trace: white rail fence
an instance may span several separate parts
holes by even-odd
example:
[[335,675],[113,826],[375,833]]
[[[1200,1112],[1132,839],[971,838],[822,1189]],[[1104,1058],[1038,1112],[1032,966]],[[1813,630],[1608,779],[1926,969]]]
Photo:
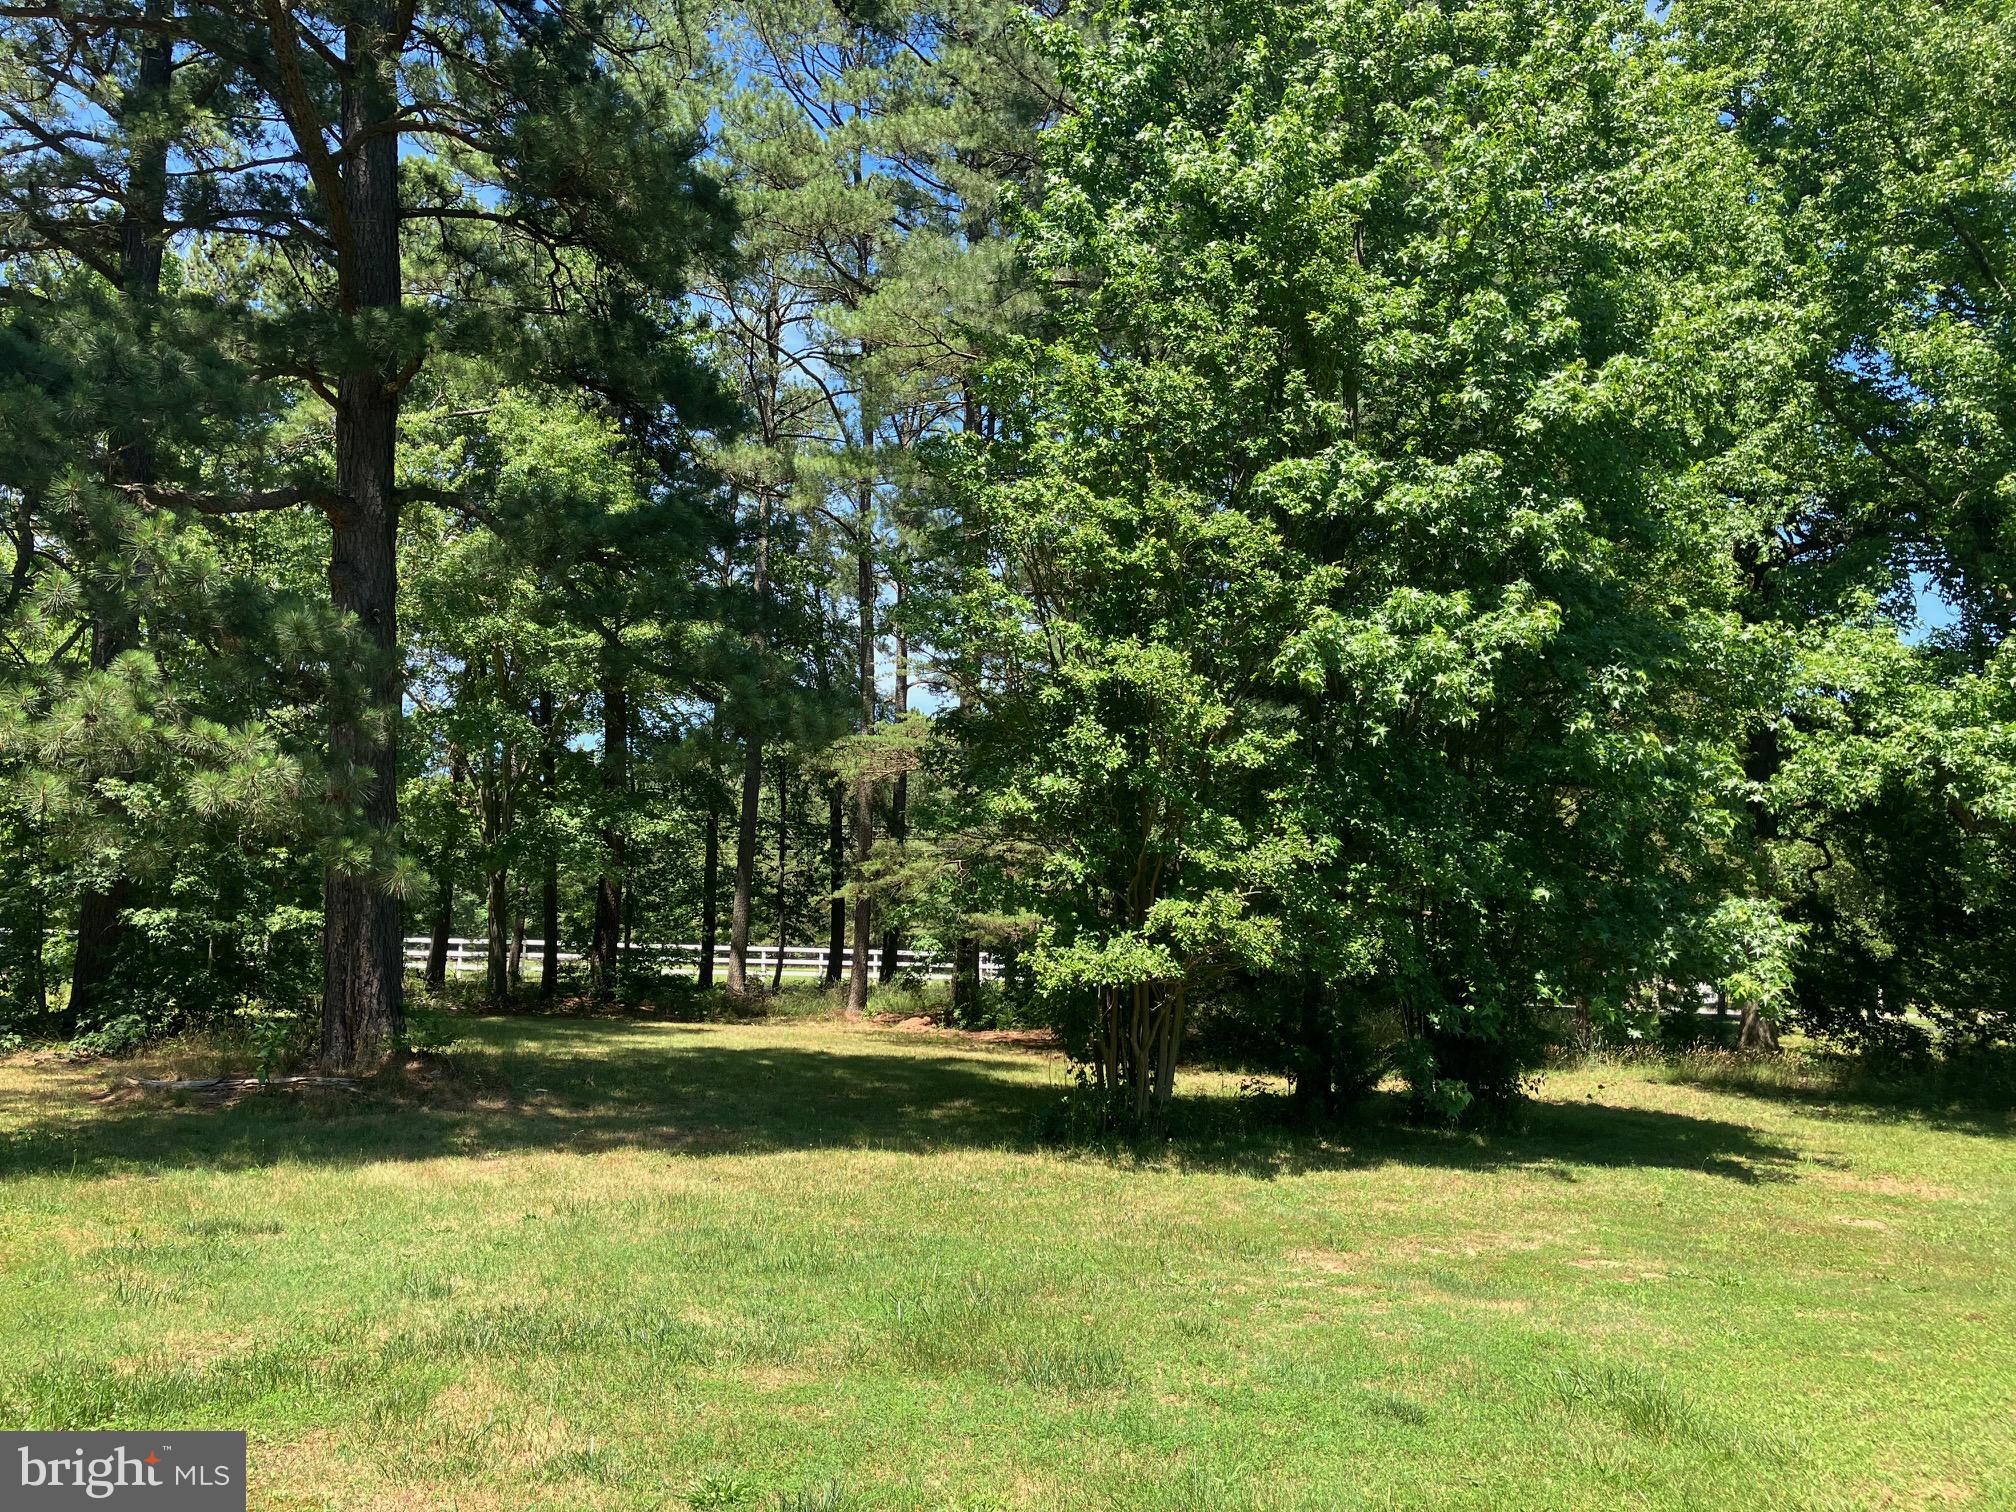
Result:
[[[628,947],[628,958],[634,968],[653,969],[660,975],[696,974],[702,948],[697,944],[637,944]],[[817,979],[824,976],[828,952],[824,946],[789,946],[782,949],[784,978],[792,980]],[[450,973],[482,972],[486,967],[488,950],[486,939],[452,937],[447,940],[446,965]],[[938,954],[905,950],[898,953],[898,965],[903,972],[930,982],[949,982],[953,975],[953,962]],[[776,946],[750,944],[747,967],[752,981],[767,983],[774,977],[779,953]],[[430,936],[409,936],[404,940],[406,962],[411,969],[424,970],[432,948]],[[527,977],[537,977],[543,963],[543,942],[528,937],[524,943],[522,969]],[[714,958],[717,979],[725,979],[730,950],[725,943],[717,946]],[[980,958],[981,980],[997,979],[1000,964],[985,953]],[[582,953],[561,949],[555,959],[563,965],[583,961]],[[879,946],[871,953],[871,969],[879,973],[881,954]],[[851,949],[844,957],[843,970],[851,970]]]

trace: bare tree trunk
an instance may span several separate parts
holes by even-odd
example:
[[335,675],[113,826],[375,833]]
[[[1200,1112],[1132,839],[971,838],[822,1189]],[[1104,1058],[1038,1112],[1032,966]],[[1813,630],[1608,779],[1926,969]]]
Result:
[[748,990],[747,966],[761,790],[763,753],[761,736],[752,729],[746,740],[741,796],[738,816],[734,888],[732,896],[727,990],[732,994],[744,995]]
[[948,1017],[950,1023],[958,1025],[973,1025],[978,1018],[980,989],[980,951],[978,938],[963,934],[954,945],[954,971]]
[[[895,658],[893,712],[899,721],[907,714],[909,685],[909,651],[906,631],[899,617],[894,628]],[[907,840],[907,771],[899,770],[894,779],[890,812],[889,833],[891,840],[900,846]],[[897,976],[900,968],[901,932],[893,927],[886,927],[883,934],[880,980],[887,984]],[[899,575],[895,582],[895,603],[900,615],[905,596],[904,585]]]
[[[541,907],[541,928],[543,947],[539,992],[542,999],[550,1001],[556,997],[559,948],[559,897],[557,856],[549,850],[544,860]],[[542,690],[538,700],[538,720],[544,732],[542,751],[542,787],[546,814],[551,816],[557,808],[557,743],[555,737],[556,714],[554,696],[550,690]]]
[[[131,157],[122,210],[120,270],[123,294],[143,333],[151,328],[151,312],[159,297],[164,245],[169,142],[165,131],[155,130]],[[130,901],[130,883],[122,873],[102,888],[88,888],[80,898],[75,952],[64,1030],[72,1034],[102,1006],[101,999],[131,935],[124,916]],[[122,115],[136,125],[164,101],[172,82],[172,43],[159,37],[142,40],[137,70],[122,100]],[[138,641],[137,607],[122,597],[95,616],[90,653],[90,668],[102,672]],[[145,418],[133,414],[118,422],[114,469],[121,481],[142,484],[154,482],[155,462]],[[148,0],[143,14],[157,23],[169,12],[166,0]],[[17,559],[17,574],[26,565]]]
[[1299,1037],[1301,1041],[1294,1082],[1294,1103],[1306,1118],[1327,1114],[1335,1110],[1334,1077],[1336,1072],[1334,1042],[1324,1012],[1324,983],[1313,972],[1303,978],[1300,1002]]
[[[442,852],[437,863],[435,909],[424,981],[428,990],[437,994],[444,991],[449,944],[452,934],[452,923],[455,865],[457,856],[456,833],[451,819],[451,827],[444,839]],[[460,751],[450,745],[450,794],[464,780],[464,762]]]
[[[607,1000],[615,995],[619,978],[621,937],[624,923],[624,877],[626,838],[622,821],[613,814],[603,831],[603,867],[598,877],[590,955],[591,974],[597,995]],[[619,804],[628,784],[628,690],[613,660],[605,667],[602,692],[603,720],[602,786],[611,805]]]
[[[764,742],[760,720],[750,716],[741,722],[745,724],[745,750],[741,802],[738,818],[734,890],[731,906],[731,935],[727,988],[731,994],[742,995],[748,992],[747,964],[755,872]],[[758,605],[759,626],[756,641],[759,649],[767,642],[761,623],[766,614],[769,585],[769,507],[767,496],[762,504],[753,579]]]
[[444,863],[436,879],[436,900],[424,981],[428,992],[438,994],[445,989],[446,966],[452,927],[453,875]]
[[1763,1015],[1756,1003],[1747,1001],[1742,1005],[1738,1039],[1739,1049],[1761,1053],[1776,1054],[1781,1049],[1776,1027],[1771,1020]]
[[506,870],[488,872],[486,879],[486,993],[492,1003],[502,1003],[508,995],[509,979],[508,970],[509,933],[507,912],[509,903],[509,878]]
[[829,813],[828,826],[829,888],[829,937],[824,981],[829,985],[838,985],[844,976],[847,917],[847,905],[841,894],[845,881],[845,806],[841,781],[835,776],[828,786]]
[[700,946],[697,974],[698,985],[703,989],[713,986],[715,953],[718,941],[718,887],[720,867],[720,816],[718,798],[719,786],[717,769],[715,783],[711,783],[703,846],[702,908]]
[[[326,871],[321,1059],[325,1070],[338,1073],[369,1063],[400,1034],[403,961],[399,902],[384,883],[381,866],[389,865],[397,821],[397,727],[402,711],[396,620],[398,510],[393,484],[401,385],[378,365],[382,360],[360,345],[363,363],[338,377],[335,441],[339,502],[329,510],[332,537],[329,576],[332,604],[355,621],[372,648],[361,689],[335,695],[330,746],[337,802],[360,810],[374,853],[361,872],[334,865]],[[339,296],[347,314],[392,310],[401,304],[397,134],[372,130],[398,113],[386,6],[365,5],[345,28],[345,52],[351,68],[343,87],[343,136],[349,144],[341,164],[347,246],[339,261]]]
[[522,965],[526,938],[526,916],[521,907],[515,914],[511,939],[508,976],[510,985],[514,990],[522,987],[523,981]]
[[[874,797],[872,777],[865,772],[855,782],[854,852],[856,892],[853,907],[853,959],[848,1002],[849,1012],[864,1013],[868,999],[873,905],[866,888],[866,870],[873,843]],[[864,499],[857,562],[857,589],[859,600],[858,673],[861,685],[863,734],[874,732],[876,711],[875,606],[876,581],[871,542],[867,535],[867,506]]]
[[777,917],[777,951],[770,990],[774,993],[781,991],[784,968],[784,954],[789,945],[787,860],[790,789],[788,767],[784,756],[780,753],[776,765],[776,785],[778,809],[777,879],[776,905]]

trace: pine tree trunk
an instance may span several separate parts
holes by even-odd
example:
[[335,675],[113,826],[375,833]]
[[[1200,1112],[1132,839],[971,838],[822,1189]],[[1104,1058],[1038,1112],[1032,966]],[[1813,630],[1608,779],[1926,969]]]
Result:
[[714,981],[716,948],[718,940],[718,886],[720,866],[720,818],[717,783],[710,785],[709,808],[706,819],[703,847],[701,934],[697,977],[698,985],[703,989],[711,987]]
[[[597,881],[590,963],[594,989],[605,1000],[615,995],[620,974],[620,951],[624,917],[624,876],[626,839],[622,822],[613,814],[603,832],[603,866]],[[603,721],[602,785],[612,809],[621,802],[621,795],[627,790],[628,718],[627,688],[613,668],[605,671],[602,693]]]
[[[908,712],[909,670],[907,634],[900,619],[895,625],[894,640],[896,650],[893,712],[900,721]],[[900,847],[907,839],[907,771],[899,771],[894,779],[889,821],[889,837]],[[892,981],[900,971],[901,931],[889,926],[883,933],[880,980],[885,983]],[[902,608],[906,594],[900,575],[895,581],[895,600],[898,611]]]
[[[865,1012],[868,999],[873,906],[865,885],[867,865],[873,845],[874,814],[872,777],[865,772],[855,782],[854,853],[857,891],[853,906],[853,960],[849,988],[848,1010],[855,1013]],[[857,590],[859,601],[858,675],[861,689],[863,734],[873,733],[876,713],[875,606],[876,581],[870,544],[866,536],[866,503],[864,499],[862,520],[863,538],[859,545],[857,560]]]
[[731,909],[731,929],[727,989],[731,994],[742,995],[748,993],[747,964],[750,937],[752,897],[754,884],[762,776],[763,746],[761,735],[752,729],[746,740],[740,808],[738,814],[735,875]]
[[[454,880],[457,850],[453,818],[437,864],[435,907],[424,983],[430,992],[438,994],[444,990],[452,923]],[[464,781],[464,763],[460,751],[450,745],[450,793]]]
[[777,762],[775,776],[778,812],[777,875],[776,909],[777,915],[777,952],[773,967],[771,992],[781,991],[784,971],[784,954],[788,946],[788,836],[790,787],[788,769],[784,757],[780,755]]
[[847,918],[846,902],[841,894],[845,881],[845,801],[841,782],[836,776],[828,787],[829,931],[827,958],[824,979],[828,985],[838,985],[844,977]]
[[[734,896],[731,907],[731,931],[728,991],[739,996],[748,992],[747,964],[756,863],[757,833],[762,779],[763,735],[758,721],[748,718],[741,802],[738,819]],[[766,496],[762,503],[752,586],[757,599],[758,629],[755,639],[759,650],[768,643],[764,628],[769,588],[769,502]]]
[[[159,296],[165,237],[168,142],[166,132],[155,132],[131,157],[122,214],[120,270],[123,294],[143,333],[151,324],[150,313]],[[103,1007],[101,1000],[130,935],[124,915],[130,900],[130,885],[122,874],[102,889],[88,888],[80,899],[70,992],[61,1033],[73,1034]],[[141,45],[137,70],[122,102],[122,115],[138,123],[161,101],[172,84],[172,45],[166,38],[147,38]],[[90,652],[90,668],[101,673],[137,642],[137,606],[121,598],[95,617]],[[147,425],[135,415],[119,427],[113,470],[120,481],[137,484],[153,483],[156,470]],[[143,12],[149,21],[159,23],[167,14],[166,0],[148,0]]]
[[[541,999],[550,1001],[556,997],[559,948],[559,893],[557,857],[549,851],[544,860],[541,905],[542,954],[539,991]],[[542,788],[546,814],[550,817],[557,810],[557,743],[555,739],[555,706],[553,693],[547,689],[538,696],[538,721],[544,733],[542,748]]]
[[[367,366],[340,375],[334,435],[340,500],[330,511],[332,534],[329,580],[334,607],[353,617],[372,647],[362,698],[338,695],[331,733],[331,771],[361,785],[360,813],[375,856],[364,872],[333,865],[325,874],[324,978],[321,1061],[333,1073],[370,1063],[401,1031],[402,948],[399,904],[379,875],[379,862],[390,863],[397,818],[397,732],[401,703],[396,617],[397,506],[393,488],[400,392],[388,374]],[[395,309],[401,304],[397,135],[371,131],[398,112],[384,6],[364,6],[346,28],[345,52],[353,67],[343,91],[343,136],[353,141],[341,164],[347,238],[339,265],[339,291],[346,314]]]

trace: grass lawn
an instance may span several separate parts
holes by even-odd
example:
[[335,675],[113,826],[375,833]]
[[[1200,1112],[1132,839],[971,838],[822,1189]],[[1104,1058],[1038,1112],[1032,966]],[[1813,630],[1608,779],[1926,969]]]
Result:
[[1231,1079],[1191,1078],[1193,1136],[1148,1155],[1056,1152],[1031,1143],[1032,1124],[1066,1079],[1058,1060],[969,1039],[819,1021],[719,1027],[588,1019],[473,1019],[441,1080],[362,1092],[271,1092],[230,1103],[99,1091],[135,1069],[0,1062],[0,1426],[249,1428],[254,1506],[379,1508],[942,1507],[2016,1507],[2016,1132],[2006,1119],[1871,1106],[1786,1078],[1719,1086],[1677,1070],[1605,1065],[1549,1077],[1528,1133],[1484,1139],[1370,1127],[1320,1142],[1242,1118]]

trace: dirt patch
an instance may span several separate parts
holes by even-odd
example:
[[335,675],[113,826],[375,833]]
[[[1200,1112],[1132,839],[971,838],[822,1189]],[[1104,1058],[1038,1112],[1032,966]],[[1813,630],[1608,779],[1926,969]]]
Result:
[[1911,1197],[1931,1201],[1958,1201],[1961,1195],[1952,1188],[1933,1183],[1916,1181],[1885,1175],[1866,1176],[1843,1172],[1831,1172],[1810,1178],[1820,1185],[1839,1190],[1883,1196]]
[[1333,1250],[1304,1248],[1290,1251],[1287,1258],[1296,1264],[1335,1274],[1352,1272],[1358,1267],[1350,1256]]
[[1049,1029],[968,1030],[946,1025],[941,1020],[925,1015],[899,1015],[893,1014],[870,1015],[865,1021],[874,1027],[916,1033],[934,1033],[950,1041],[1018,1048],[1040,1053],[1055,1053],[1060,1047],[1055,1035]]

